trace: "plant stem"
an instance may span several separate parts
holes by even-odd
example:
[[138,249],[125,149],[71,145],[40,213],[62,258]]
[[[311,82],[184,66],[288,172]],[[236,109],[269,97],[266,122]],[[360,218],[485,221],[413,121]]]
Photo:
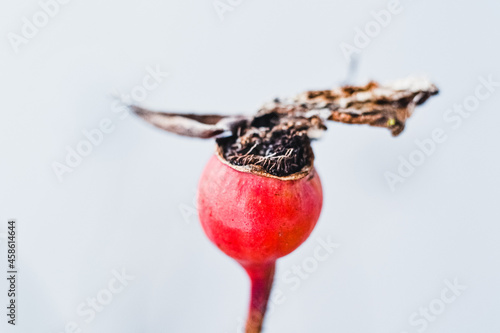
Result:
[[245,333],[260,333],[261,331],[269,297],[273,282],[275,269],[275,261],[267,263],[244,266],[251,280],[251,295],[248,315]]

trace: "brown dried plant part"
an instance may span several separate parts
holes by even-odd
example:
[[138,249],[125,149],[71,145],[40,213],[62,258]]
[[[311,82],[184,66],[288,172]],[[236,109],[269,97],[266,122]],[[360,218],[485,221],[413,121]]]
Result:
[[254,116],[237,116],[207,115],[153,112],[133,105],[132,110],[142,118],[161,129],[181,135],[202,138],[216,138],[219,156],[231,165],[257,173],[277,177],[285,177],[299,173],[304,173],[312,168],[314,157],[310,144],[311,140],[318,139],[326,128],[325,122],[329,120],[352,124],[366,124],[373,126],[388,128],[395,137],[404,130],[406,121],[412,114],[416,106],[422,104],[430,97],[438,93],[436,86],[424,79],[409,78],[382,85],[373,81],[363,86],[344,86],[330,90],[308,91],[291,98],[277,99],[264,105]]
[[425,79],[408,78],[384,85],[380,85],[373,81],[363,86],[344,86],[330,90],[314,91],[308,91],[298,95],[294,98],[281,100],[277,99],[272,103],[266,104],[258,113],[277,112],[281,114],[289,114],[310,118],[316,115],[323,120],[330,120],[352,124],[368,124],[372,126],[385,127],[391,130],[392,134],[396,136],[402,132],[406,121],[411,115],[415,107],[425,102],[429,97],[438,93],[437,87]]
[[242,122],[246,122],[247,117],[239,116],[227,116],[211,114],[204,115],[177,113],[168,113],[151,111],[134,105],[131,108],[133,112],[148,122],[159,128],[179,135],[206,139],[214,137],[228,131],[231,131]]

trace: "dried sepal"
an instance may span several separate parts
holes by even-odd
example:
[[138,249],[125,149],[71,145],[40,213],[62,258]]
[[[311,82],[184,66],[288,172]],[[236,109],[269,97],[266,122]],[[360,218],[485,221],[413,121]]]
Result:
[[330,90],[308,91],[289,99],[277,99],[273,102],[265,105],[258,113],[263,114],[276,112],[286,117],[303,117],[308,118],[315,116],[323,120],[330,120],[353,124],[368,124],[372,126],[385,127],[390,129],[393,135],[398,135],[403,131],[406,121],[411,115],[415,107],[426,101],[429,97],[438,93],[437,87],[427,80],[423,79],[408,78],[384,85],[372,81],[363,86],[344,86]]
[[167,131],[186,136],[202,138],[216,138],[219,158],[241,171],[246,170],[253,173],[282,179],[307,174],[312,170],[314,157],[310,144],[311,140],[318,139],[326,129],[325,123],[329,120],[352,124],[367,124],[373,126],[388,128],[395,137],[403,131],[407,119],[411,116],[415,107],[426,101],[429,97],[438,93],[436,86],[426,80],[410,78],[383,85],[373,82],[360,86],[344,86],[330,90],[308,91],[291,98],[277,99],[265,105],[253,116],[225,116],[213,114],[207,115],[153,112],[136,106],[131,107],[135,113],[150,123]]
[[247,121],[247,117],[241,116],[227,116],[212,114],[203,115],[166,112],[156,112],[132,105],[131,108],[133,112],[149,123],[159,128],[179,135],[206,139],[220,135],[226,132],[232,132],[239,126]]

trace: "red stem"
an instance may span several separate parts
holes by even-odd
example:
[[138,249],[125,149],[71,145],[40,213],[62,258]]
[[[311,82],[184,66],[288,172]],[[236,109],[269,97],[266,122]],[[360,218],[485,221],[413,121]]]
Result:
[[251,280],[251,296],[248,316],[246,326],[246,333],[260,333],[262,328],[263,321],[265,314],[269,297],[273,282],[275,269],[275,262],[273,262],[262,264],[246,266],[245,268]]

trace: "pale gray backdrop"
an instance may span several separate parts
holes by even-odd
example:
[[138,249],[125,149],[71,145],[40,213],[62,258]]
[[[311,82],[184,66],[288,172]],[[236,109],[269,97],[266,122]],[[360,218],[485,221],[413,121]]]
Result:
[[[213,151],[213,142],[184,139],[155,130],[123,112],[113,102],[112,95],[134,93],[148,108],[253,113],[262,103],[278,95],[289,95],[309,89],[327,89],[346,79],[348,63],[339,45],[354,45],[358,29],[369,28],[372,38],[359,48],[359,67],[353,83],[372,78],[383,81],[415,74],[429,76],[441,89],[441,94],[419,108],[402,135],[395,139],[384,129],[332,124],[323,140],[315,143],[316,164],[324,185],[324,210],[315,231],[304,245],[280,262],[272,313],[267,318],[265,332],[411,333],[416,332],[499,332],[500,288],[499,139],[500,65],[500,4],[496,1],[462,1],[401,0],[395,14],[381,17],[384,27],[372,16],[393,6],[389,1],[194,0],[174,1],[71,1],[25,0],[0,4],[0,79],[2,112],[0,118],[0,269],[6,272],[6,219],[17,218],[19,238],[18,326],[6,325],[6,309],[0,310],[1,332],[93,332],[97,333],[172,332],[238,333],[246,312],[249,284],[242,269],[208,242],[200,228],[193,201],[200,172]],[[398,175],[400,157],[421,163],[391,189],[384,175],[388,172]],[[428,156],[418,152],[417,140],[428,140],[437,128],[447,137]],[[69,149],[87,149],[88,155],[77,161],[58,178],[53,167],[64,165]],[[102,125],[109,131],[89,146],[84,133]],[[316,257],[317,245],[330,240],[336,246]],[[7,285],[4,278],[0,284],[0,304],[7,304]],[[148,79],[148,70],[170,73],[157,76],[159,83]],[[472,110],[461,115],[452,109],[455,104]],[[121,282],[114,277],[124,271],[128,278]],[[482,87],[481,78],[495,82]],[[97,297],[96,311],[88,302]]]

